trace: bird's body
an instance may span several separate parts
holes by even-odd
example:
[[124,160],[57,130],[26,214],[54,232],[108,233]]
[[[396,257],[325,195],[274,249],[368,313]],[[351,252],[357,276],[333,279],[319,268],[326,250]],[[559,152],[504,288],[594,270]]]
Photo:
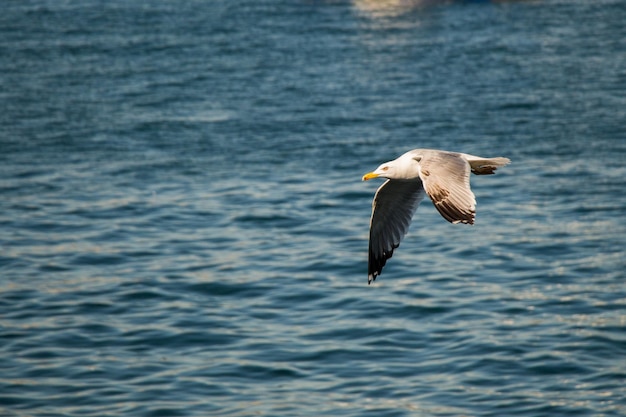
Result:
[[372,282],[381,273],[382,269],[407,232],[413,215],[424,196],[428,194],[440,214],[451,223],[474,224],[476,199],[470,188],[469,177],[470,172],[479,175],[493,174],[497,168],[508,164],[511,160],[502,157],[492,158],[484,158],[468,154],[428,149],[414,149],[392,161],[382,164],[374,171],[364,175],[363,180],[381,177],[388,179],[377,191],[373,200],[370,227],[368,267],[368,283]]

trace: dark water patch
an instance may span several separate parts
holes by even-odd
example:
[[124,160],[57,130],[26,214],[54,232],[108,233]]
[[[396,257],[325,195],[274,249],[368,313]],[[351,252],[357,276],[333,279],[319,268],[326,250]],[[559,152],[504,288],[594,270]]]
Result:
[[528,369],[529,372],[543,375],[557,374],[561,376],[569,374],[578,375],[587,373],[591,371],[588,367],[580,366],[562,359],[545,355],[547,356],[532,359],[529,364]]
[[273,214],[267,215],[244,215],[233,218],[234,222],[247,223],[252,223],[261,227],[265,227],[288,228],[300,226],[302,225],[303,219],[301,219],[289,216]]
[[206,372],[213,377],[224,378],[231,378],[235,380],[246,379],[256,380],[277,379],[279,380],[284,379],[290,380],[299,376],[299,373],[289,368],[277,368],[270,366],[266,366],[258,364],[224,364],[213,367]]
[[91,266],[98,265],[115,265],[120,264],[126,262],[127,257],[122,255],[108,254],[84,254],[75,256],[72,260],[71,264],[80,266],[81,265],[87,265]]
[[187,286],[186,288],[190,293],[197,294],[203,294],[210,297],[213,296],[222,297],[236,297],[243,296],[255,298],[265,295],[270,289],[259,284],[253,285],[250,283],[243,282],[237,283],[232,283],[216,281],[217,282],[195,284]]
[[[533,110],[539,108],[540,104],[537,102],[506,102],[499,105],[495,110]],[[528,123],[528,121],[525,122]]]

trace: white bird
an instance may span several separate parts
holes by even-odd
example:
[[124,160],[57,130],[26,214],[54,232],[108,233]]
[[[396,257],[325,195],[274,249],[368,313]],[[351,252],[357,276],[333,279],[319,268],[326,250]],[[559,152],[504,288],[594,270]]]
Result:
[[413,215],[424,196],[428,194],[440,214],[451,223],[474,224],[476,200],[470,186],[469,176],[470,171],[477,175],[493,174],[496,169],[510,163],[509,159],[504,157],[486,158],[460,153],[427,149],[413,149],[394,160],[382,164],[374,171],[363,175],[363,181],[375,178],[387,178],[386,182],[378,188],[373,200],[370,224],[368,267],[368,285],[381,273],[383,268],[408,231]]

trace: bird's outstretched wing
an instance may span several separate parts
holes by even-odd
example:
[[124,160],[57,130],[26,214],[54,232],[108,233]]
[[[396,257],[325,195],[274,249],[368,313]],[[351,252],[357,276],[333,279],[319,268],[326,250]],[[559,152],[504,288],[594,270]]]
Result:
[[420,168],[420,175],[425,190],[442,216],[451,223],[461,223],[474,224],[476,203],[475,197],[470,188],[469,176],[471,171],[469,162],[461,154],[450,152],[425,152],[419,160]]
[[379,187],[375,195],[372,206],[372,214],[370,222],[369,252],[368,261],[368,284],[372,282],[381,272],[386,262],[393,254],[394,249],[398,247],[402,239],[408,231],[412,217],[425,195],[424,188],[421,181],[419,179],[410,181],[392,180],[387,180],[383,185]]

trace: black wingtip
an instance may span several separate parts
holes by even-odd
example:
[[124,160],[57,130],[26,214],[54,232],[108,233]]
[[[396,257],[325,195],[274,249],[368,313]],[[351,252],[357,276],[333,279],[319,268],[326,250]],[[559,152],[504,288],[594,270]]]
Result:
[[381,258],[377,258],[370,252],[368,263],[368,285],[375,281],[378,276],[381,275],[383,268],[386,264],[388,259],[392,257],[395,249],[399,247],[399,245],[395,245],[391,250],[387,252],[383,252],[383,256]]

